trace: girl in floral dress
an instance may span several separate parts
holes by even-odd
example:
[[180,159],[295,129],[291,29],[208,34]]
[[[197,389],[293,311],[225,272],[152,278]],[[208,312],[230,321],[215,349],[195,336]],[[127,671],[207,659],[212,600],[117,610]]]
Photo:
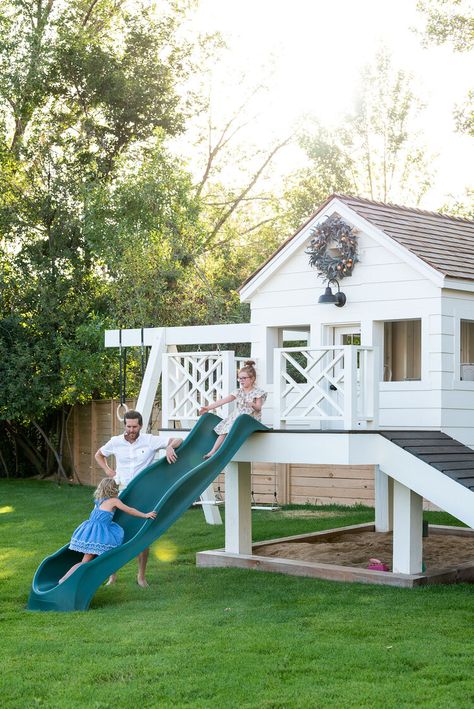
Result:
[[256,379],[255,362],[251,360],[245,362],[243,367],[239,370],[238,377],[240,385],[238,389],[227,396],[213,403],[203,407],[199,411],[199,416],[232,401],[236,400],[236,405],[234,411],[227,417],[220,422],[213,430],[219,435],[212,448],[204,457],[204,460],[212,456],[220,447],[237,417],[242,414],[248,414],[261,421],[261,410],[267,396],[266,392],[256,385]]

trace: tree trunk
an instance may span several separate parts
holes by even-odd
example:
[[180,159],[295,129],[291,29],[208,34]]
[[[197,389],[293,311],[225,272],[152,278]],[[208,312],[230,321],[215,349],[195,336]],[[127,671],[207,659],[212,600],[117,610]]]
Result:
[[62,462],[56,449],[53,445],[51,441],[43,429],[39,425],[36,421],[33,420],[32,423],[41,435],[43,438],[46,444],[51,451],[55,458],[58,465],[58,484],[60,484],[61,476],[68,482],[70,481],[63,467]]
[[31,443],[23,434],[23,433],[15,428],[11,421],[6,421],[6,425],[7,429],[23,452],[28,461],[33,465],[38,474],[42,475],[45,470],[45,460]]
[[8,479],[10,478],[8,466],[7,465],[4,457],[0,449],[0,461],[5,471],[6,477]]

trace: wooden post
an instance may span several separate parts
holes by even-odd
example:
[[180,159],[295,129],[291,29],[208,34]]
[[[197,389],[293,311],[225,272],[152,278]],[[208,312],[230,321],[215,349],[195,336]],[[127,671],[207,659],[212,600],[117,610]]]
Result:
[[273,366],[274,384],[273,407],[273,427],[275,430],[285,428],[287,424],[281,419],[282,410],[282,381],[281,370],[282,362],[281,349],[276,348],[274,351],[274,362]]
[[416,574],[422,573],[422,497],[394,479],[393,499],[394,503],[393,520],[393,573]]
[[383,472],[378,465],[375,465],[374,476],[375,498],[375,532],[388,532],[393,530],[393,479]]
[[350,346],[344,346],[344,400],[343,404],[344,410],[344,420],[343,424],[345,430],[354,430],[357,416],[357,348]]
[[90,447],[90,479],[92,484],[95,485],[97,484],[97,480],[96,469],[97,465],[95,459],[95,453],[98,447],[97,440],[97,419],[96,402],[92,401],[90,405],[91,416]]
[[290,466],[287,464],[275,463],[275,472],[277,483],[277,495],[279,504],[290,504]]
[[226,468],[225,477],[225,552],[247,555],[252,555],[252,530],[251,507],[251,467],[249,462],[230,462]]
[[73,443],[72,445],[73,449],[73,467],[81,481],[80,466],[80,444],[79,421],[79,413],[78,406],[75,404],[73,414],[73,431],[72,435]]

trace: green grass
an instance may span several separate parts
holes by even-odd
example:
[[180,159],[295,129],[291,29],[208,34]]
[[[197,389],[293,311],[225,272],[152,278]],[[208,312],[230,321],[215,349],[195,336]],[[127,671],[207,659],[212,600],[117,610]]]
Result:
[[[0,564],[1,610],[0,620],[1,708],[54,707],[148,707],[251,708],[373,707],[378,709],[425,707],[462,709],[474,707],[473,654],[473,586],[466,585],[430,587],[413,590],[331,582],[235,569],[196,569],[195,551],[223,546],[223,528],[207,526],[199,509],[189,511],[166,534],[167,548],[176,549],[176,558],[169,563],[150,558],[148,577],[152,587],[144,591],[135,584],[135,561],[120,571],[117,586],[99,589],[87,613],[43,613],[24,610],[33,574],[43,557],[65,544],[75,526],[88,516],[91,506],[91,488],[59,487],[52,483],[32,481],[0,481]],[[361,507],[348,510],[332,506],[335,517],[291,518],[276,512],[254,512],[254,540],[263,539],[373,520],[373,510]],[[429,513],[430,522],[449,523],[447,514]]]

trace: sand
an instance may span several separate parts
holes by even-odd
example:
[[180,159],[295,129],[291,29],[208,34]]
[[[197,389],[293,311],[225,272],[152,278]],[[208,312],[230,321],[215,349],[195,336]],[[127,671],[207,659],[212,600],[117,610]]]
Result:
[[[392,565],[392,533],[359,532],[357,533],[340,533],[331,537],[331,541],[305,542],[291,542],[265,545],[254,550],[254,555],[286,558],[337,565],[367,568],[371,558],[376,558],[387,564],[390,570]],[[423,559],[427,571],[448,569],[470,562],[474,563],[474,537],[432,533],[423,538]]]

